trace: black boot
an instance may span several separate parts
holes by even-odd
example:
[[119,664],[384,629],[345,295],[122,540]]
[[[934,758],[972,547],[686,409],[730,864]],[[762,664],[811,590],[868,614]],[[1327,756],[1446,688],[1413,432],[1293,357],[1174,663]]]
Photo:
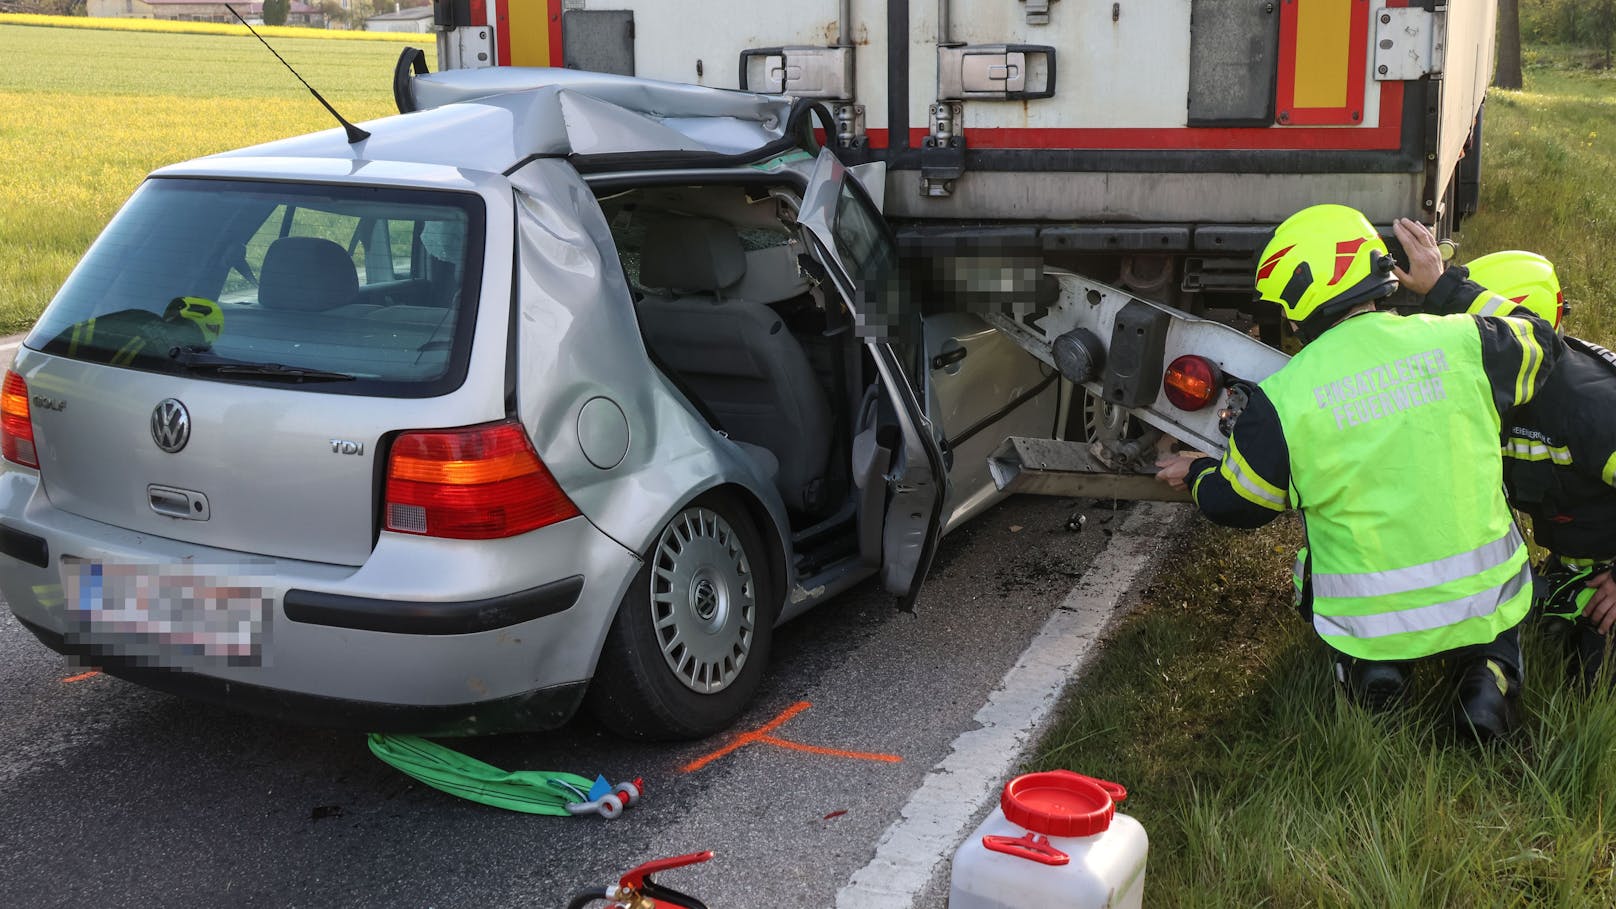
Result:
[[1510,680],[1502,665],[1495,661],[1483,659],[1468,664],[1459,680],[1457,689],[1458,701],[1455,713],[1455,722],[1460,734],[1473,737],[1478,743],[1485,744],[1506,737],[1517,724],[1520,683]]
[[1337,661],[1337,677],[1352,701],[1372,711],[1379,712],[1393,708],[1404,700],[1408,690],[1409,680],[1406,665],[1401,663],[1368,661],[1343,657]]
[[1570,669],[1574,680],[1585,692],[1592,691],[1597,682],[1604,659],[1607,638],[1584,620],[1579,620],[1569,632],[1571,654]]

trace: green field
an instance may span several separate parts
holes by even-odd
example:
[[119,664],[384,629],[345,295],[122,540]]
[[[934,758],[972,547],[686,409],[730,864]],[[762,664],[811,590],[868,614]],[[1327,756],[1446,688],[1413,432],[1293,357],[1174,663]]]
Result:
[[[0,43],[8,64],[0,70],[0,148],[5,150],[6,166],[0,169],[0,250],[0,333],[29,326],[102,227],[148,172],[161,165],[219,151],[327,128],[334,122],[282,65],[251,37],[101,31],[0,25]],[[349,120],[358,121],[394,114],[390,79],[401,45],[383,42],[276,38],[274,47]],[[423,36],[431,60],[431,36]]]

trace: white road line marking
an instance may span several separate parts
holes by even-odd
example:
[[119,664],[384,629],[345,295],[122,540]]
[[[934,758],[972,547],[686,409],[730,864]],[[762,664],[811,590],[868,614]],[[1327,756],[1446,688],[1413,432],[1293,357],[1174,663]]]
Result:
[[975,718],[980,727],[956,737],[951,754],[935,766],[882,836],[873,859],[853,875],[837,895],[836,909],[894,909],[913,906],[940,866],[950,858],[980,810],[996,797],[1028,748],[1041,734],[1068,681],[1088,663],[1095,645],[1120,615],[1116,608],[1156,552],[1161,537],[1188,509],[1182,505],[1140,503],[1008,672]]

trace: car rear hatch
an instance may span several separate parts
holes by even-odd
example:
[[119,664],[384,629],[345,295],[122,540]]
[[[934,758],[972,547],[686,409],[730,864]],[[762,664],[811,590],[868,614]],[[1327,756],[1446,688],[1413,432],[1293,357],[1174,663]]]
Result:
[[463,385],[469,364],[482,255],[484,208],[480,196],[467,193],[359,186],[322,186],[240,180],[158,178],[147,181],[91,249],[25,342],[48,356],[27,355],[19,363],[28,389],[43,488],[53,507],[127,529],[258,555],[353,565],[362,564],[375,542],[385,442],[398,429],[498,418],[499,390],[488,391],[489,408],[445,409],[443,398]]

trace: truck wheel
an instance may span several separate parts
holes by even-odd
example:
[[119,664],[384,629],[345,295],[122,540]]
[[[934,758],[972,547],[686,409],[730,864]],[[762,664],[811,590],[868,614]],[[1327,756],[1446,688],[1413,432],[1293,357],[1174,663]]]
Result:
[[662,528],[617,610],[586,698],[589,709],[607,728],[626,738],[651,741],[703,737],[728,727],[741,714],[759,685],[766,664],[779,605],[773,599],[768,549],[744,509],[723,496],[705,496],[682,509]]

